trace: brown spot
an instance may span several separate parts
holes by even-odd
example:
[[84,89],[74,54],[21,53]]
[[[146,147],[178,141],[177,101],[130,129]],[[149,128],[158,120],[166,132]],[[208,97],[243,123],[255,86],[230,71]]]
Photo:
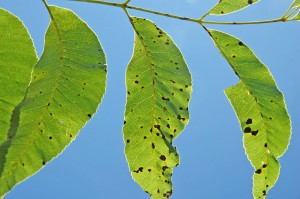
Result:
[[166,157],[163,155],[162,156],[161,154],[160,159],[164,161],[166,160]]
[[262,170],[261,172],[261,169],[259,169],[254,172],[257,174],[261,174]]
[[252,119],[250,117],[246,122],[246,124],[252,124]]
[[254,136],[256,136],[258,132],[258,130],[254,131],[253,131],[250,133]]
[[261,167],[266,168],[267,166],[267,164],[263,164],[263,166]]
[[251,132],[251,128],[250,127],[246,127],[244,130],[244,133],[250,133]]
[[155,145],[156,144],[152,143],[152,149],[155,149]]

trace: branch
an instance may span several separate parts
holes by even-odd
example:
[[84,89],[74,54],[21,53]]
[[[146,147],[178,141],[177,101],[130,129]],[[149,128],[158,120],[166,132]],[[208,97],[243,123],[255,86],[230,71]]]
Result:
[[127,4],[131,1],[130,0],[126,0],[124,3],[110,2],[99,0],[70,0],[73,1],[85,2],[101,4],[110,6],[119,7],[123,9],[127,9],[138,10],[138,11],[150,13],[176,19],[188,21],[193,22],[195,22],[203,26],[203,24],[209,24],[228,25],[245,25],[258,24],[262,24],[280,22],[285,22],[294,21],[294,20],[283,18],[273,19],[269,20],[257,21],[235,22],[227,22],[209,21],[203,20],[203,17],[199,19],[180,16],[162,12],[152,10],[134,6],[129,5]]

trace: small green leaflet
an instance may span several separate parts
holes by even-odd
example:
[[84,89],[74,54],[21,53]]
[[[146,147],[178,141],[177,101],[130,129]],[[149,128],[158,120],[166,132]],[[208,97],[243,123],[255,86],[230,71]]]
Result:
[[[37,57],[33,43],[33,42],[26,28],[18,18],[7,11],[0,8],[0,79],[0,145],[7,140],[7,133],[10,128],[10,122],[12,114],[15,108],[23,99],[27,88],[30,82],[32,70],[37,61]],[[0,147],[0,165],[2,161],[1,156],[2,151]]]
[[233,107],[240,122],[242,130],[244,133],[244,148],[249,159],[255,170],[253,181],[253,195],[255,199],[260,199],[265,198],[270,188],[273,187],[279,175],[280,166],[277,159],[284,154],[287,149],[291,135],[291,123],[286,108],[283,95],[278,89],[274,80],[268,69],[242,41],[230,35],[214,30],[209,30],[214,42],[240,79],[240,82],[236,85],[225,90],[225,92]]
[[259,1],[260,0],[220,0],[209,12],[208,14],[211,15],[225,15],[234,12],[238,11],[247,7],[250,5],[255,3]]
[[172,186],[171,177],[173,168],[179,164],[179,157],[177,153],[176,148],[172,146],[172,142],[182,131],[187,124],[189,119],[188,105],[191,93],[191,76],[186,63],[180,51],[169,36],[152,22],[148,20],[140,18],[132,18],[131,21],[134,27],[135,31],[134,53],[128,66],[126,75],[127,99],[123,131],[125,144],[125,152],[133,179],[148,193],[155,199],[162,198],[168,198],[172,193]]
[[292,19],[295,20],[300,20],[300,12]]
[[300,6],[300,0],[295,0],[292,5],[292,8],[299,6]]
[[291,8],[298,9],[298,11],[296,13],[298,14],[292,16],[295,16],[291,19],[296,20],[300,20],[300,11],[299,13],[300,9],[300,0],[295,0],[292,5]]
[[[79,131],[92,116],[95,112],[105,92],[106,73],[105,56],[97,37],[92,30],[71,11],[66,9],[50,6],[51,16],[51,21],[45,37],[45,46],[43,54],[37,64],[34,68],[32,76],[32,81],[28,89],[24,100],[15,108],[10,130],[6,132],[8,138],[5,142],[1,144],[0,183],[0,196],[4,195],[16,185],[42,168],[48,162],[62,152],[67,145],[75,138]],[[18,73],[19,77],[24,74]]]

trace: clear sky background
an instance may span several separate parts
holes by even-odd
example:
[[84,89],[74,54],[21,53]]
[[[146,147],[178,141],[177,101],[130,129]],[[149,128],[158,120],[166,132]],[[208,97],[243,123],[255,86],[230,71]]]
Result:
[[[65,0],[49,0],[48,3],[72,9],[96,32],[106,53],[108,65],[108,82],[107,90],[102,103],[97,113],[93,118],[83,129],[75,141],[58,157],[37,174],[18,185],[7,195],[7,199],[143,199],[150,198],[131,178],[124,155],[124,146],[122,135],[123,116],[125,104],[126,91],[125,84],[125,71],[131,56],[133,47],[133,30],[126,16],[120,8],[111,7],[95,4],[72,2]],[[181,159],[179,167],[175,168],[173,176],[174,188],[172,199],[252,199],[252,181],[253,169],[244,152],[242,141],[242,134],[238,120],[224,93],[224,89],[236,84],[238,80],[231,68],[215,47],[206,32],[198,24],[143,13],[130,11],[130,14],[151,19],[171,36],[180,48],[190,68],[193,78],[193,90],[190,108],[191,120],[182,134],[175,140],[174,144],[178,149]],[[293,127],[293,133],[290,146],[285,155],[280,159],[281,167],[281,173],[278,181],[273,189],[269,192],[268,199],[300,199],[300,110],[299,106],[300,92],[300,66],[299,62],[300,42],[300,22],[283,23],[256,25],[234,26],[217,25],[208,27],[228,32],[240,38],[254,50],[256,54],[270,69],[286,99],[287,106],[292,119]],[[32,35],[39,57],[43,51],[44,35],[49,22],[49,16],[41,0],[0,0],[0,7],[8,10],[22,19]],[[194,17],[200,17],[219,0],[132,0],[132,5],[140,6],[185,16]],[[271,19],[280,17],[286,10],[293,0],[261,0],[260,4],[255,4],[243,11],[222,17],[209,17],[210,20],[227,21],[237,21]]]

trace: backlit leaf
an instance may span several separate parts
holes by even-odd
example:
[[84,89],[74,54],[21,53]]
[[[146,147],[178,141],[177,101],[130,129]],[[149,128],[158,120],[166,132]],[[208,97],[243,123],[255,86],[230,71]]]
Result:
[[300,6],[300,0],[295,0],[292,5],[293,8],[299,6]]
[[14,108],[21,102],[24,97],[31,78],[31,73],[33,68],[37,61],[37,57],[32,40],[27,30],[21,21],[17,17],[6,11],[0,8],[0,145],[7,140],[7,133],[10,128],[10,120],[11,120]]
[[223,15],[238,11],[247,7],[259,1],[260,0],[220,0],[209,12],[208,14],[211,15]]
[[[43,54],[34,69],[32,76],[32,81],[29,87],[25,98],[15,109],[15,114],[11,124],[11,128],[7,133],[9,139],[1,144],[0,183],[0,194],[1,196],[8,192],[13,186],[32,175],[39,170],[54,157],[61,153],[66,146],[75,138],[79,131],[92,116],[95,112],[100,102],[105,91],[106,71],[105,56],[98,40],[93,31],[70,10],[60,8],[51,6],[52,19],[45,37],[45,46]],[[23,76],[20,72],[18,75]]]
[[134,54],[128,66],[126,75],[127,99],[124,125],[123,129],[125,145],[126,143],[125,151],[127,159],[133,179],[147,192],[154,198],[168,198],[172,193],[172,186],[171,177],[173,168],[179,164],[179,157],[175,148],[171,143],[183,130],[189,119],[188,104],[190,99],[191,89],[191,76],[182,54],[168,35],[154,24],[148,20],[137,18],[132,18],[132,23],[135,29]]
[[295,20],[300,20],[300,12],[292,19]]
[[244,134],[244,146],[248,157],[255,170],[253,181],[253,195],[255,199],[265,198],[270,188],[273,187],[279,175],[280,166],[277,159],[284,154],[288,146],[291,134],[291,125],[289,116],[286,109],[283,95],[278,89],[274,80],[268,69],[242,41],[230,35],[214,30],[210,30],[211,35],[216,45],[220,50],[221,54],[224,56],[240,79],[240,82],[236,85],[225,90],[225,92],[233,107],[240,122],[242,130]]

